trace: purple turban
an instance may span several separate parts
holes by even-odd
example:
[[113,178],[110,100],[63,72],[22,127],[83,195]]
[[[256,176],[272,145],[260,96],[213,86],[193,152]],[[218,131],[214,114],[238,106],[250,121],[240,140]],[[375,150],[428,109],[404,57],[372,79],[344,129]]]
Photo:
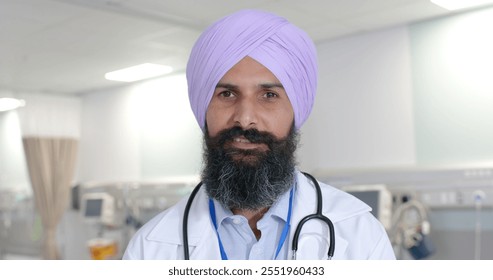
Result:
[[316,50],[313,42],[306,33],[283,18],[266,12],[251,10],[244,10],[232,14],[221,19],[205,30],[194,45],[188,62],[186,71],[190,104],[200,127],[204,130],[206,113],[215,88],[220,79],[236,64],[246,56],[253,58],[271,71],[283,85],[294,111],[295,126],[298,130],[308,117],[313,106],[317,83],[317,65]]

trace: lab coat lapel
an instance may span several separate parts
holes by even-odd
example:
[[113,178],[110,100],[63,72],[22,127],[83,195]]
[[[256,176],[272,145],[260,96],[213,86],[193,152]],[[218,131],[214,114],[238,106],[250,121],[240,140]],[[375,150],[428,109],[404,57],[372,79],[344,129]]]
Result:
[[189,233],[190,257],[192,259],[221,259],[216,231],[214,229],[210,218],[208,202],[209,200],[204,187],[202,187],[194,201],[196,206],[191,208],[189,222],[188,221]]
[[[194,199],[189,213],[188,224],[188,236],[190,259],[222,259],[218,249],[219,247],[215,231],[211,224],[208,205],[208,199],[203,186]],[[162,221],[161,223],[172,225],[179,225],[179,229],[174,229],[163,227],[155,227],[147,237],[150,240],[157,242],[172,244],[181,248],[177,253],[182,254],[183,244],[182,229],[184,209],[188,198],[179,202],[179,206],[169,210],[178,212],[173,215],[165,215],[171,219],[176,219],[173,221]],[[182,257],[177,256],[178,259]]]

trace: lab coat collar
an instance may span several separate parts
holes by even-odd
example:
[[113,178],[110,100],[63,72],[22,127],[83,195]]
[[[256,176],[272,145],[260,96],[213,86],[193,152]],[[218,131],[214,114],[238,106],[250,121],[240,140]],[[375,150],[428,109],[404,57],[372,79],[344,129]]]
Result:
[[[188,239],[190,250],[190,259],[220,259],[219,246],[216,235],[211,222],[208,205],[208,198],[203,185],[196,195],[189,213],[188,228]],[[174,212],[163,215],[163,219],[159,221],[145,238],[150,241],[170,244],[174,245],[183,246],[182,230],[183,226],[183,218],[185,206],[188,200],[188,195],[176,205],[168,210]],[[170,228],[162,225],[170,225],[174,226],[178,225],[178,228]]]
[[[371,209],[368,205],[356,198],[338,189],[323,183],[319,182],[322,191],[323,203],[323,213],[329,216],[333,223],[335,223],[361,214],[365,212],[371,211]],[[301,172],[297,172],[296,178],[297,180],[297,188],[295,199],[296,203],[310,203],[310,207],[305,204],[299,204],[305,207],[299,207],[298,215],[304,216],[315,213],[317,197],[315,187],[312,181]]]

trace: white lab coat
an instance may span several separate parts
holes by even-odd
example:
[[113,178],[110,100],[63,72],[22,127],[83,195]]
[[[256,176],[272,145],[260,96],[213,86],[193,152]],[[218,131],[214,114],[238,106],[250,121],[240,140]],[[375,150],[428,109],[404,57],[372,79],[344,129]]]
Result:
[[[335,235],[335,250],[333,259],[395,259],[394,253],[385,230],[379,221],[369,212],[371,208],[356,198],[333,187],[320,183],[323,197],[323,214],[330,218],[334,225]],[[123,259],[183,259],[182,220],[187,197],[174,206],[159,214],[147,223],[134,235],[125,252]],[[188,226],[190,259],[221,259],[216,232],[211,222],[208,205],[208,199],[203,186],[195,197],[190,212]],[[327,253],[329,244],[327,225],[319,220],[313,220],[306,223],[301,232],[298,246],[297,259],[327,259]],[[316,192],[312,182],[301,173],[297,172],[298,187],[293,204],[292,225],[290,233],[288,258],[291,259],[291,241],[297,224],[304,217],[316,212]]]

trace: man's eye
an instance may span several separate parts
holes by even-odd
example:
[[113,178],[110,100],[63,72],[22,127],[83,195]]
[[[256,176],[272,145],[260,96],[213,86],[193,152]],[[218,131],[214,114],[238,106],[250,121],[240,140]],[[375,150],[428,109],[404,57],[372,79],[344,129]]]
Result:
[[264,96],[268,98],[274,98],[278,96],[279,95],[273,92],[266,92]]
[[224,92],[220,92],[219,95],[219,96],[224,97],[229,97],[233,96],[233,93],[230,91],[222,91]]

